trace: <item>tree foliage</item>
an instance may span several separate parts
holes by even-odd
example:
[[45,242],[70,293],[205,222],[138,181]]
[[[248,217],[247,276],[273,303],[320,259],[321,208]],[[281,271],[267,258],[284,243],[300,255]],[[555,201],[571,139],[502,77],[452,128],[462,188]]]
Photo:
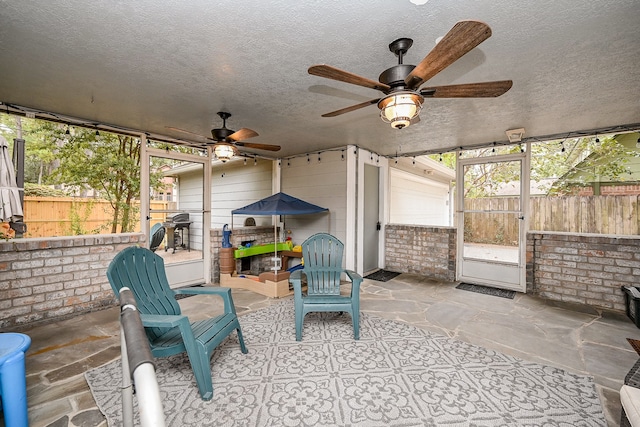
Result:
[[[94,130],[66,125],[40,120],[22,118],[0,113],[0,132],[11,144],[14,138],[21,136],[25,139],[25,182],[41,184],[36,192],[43,195],[43,185],[48,184],[60,189],[67,194],[98,197],[109,201],[112,210],[111,233],[132,231],[136,224],[138,211],[133,202],[140,199],[141,150],[140,139],[130,136],[103,132],[98,136]],[[153,189],[161,188],[162,174],[158,168],[151,172],[150,184]],[[88,232],[80,226],[73,227],[72,233]]]
[[[629,174],[627,163],[639,154],[634,150],[629,149],[616,140],[613,135],[599,136],[597,143],[594,137],[577,138],[536,143],[531,144],[531,180],[539,182],[546,180],[554,181],[546,189],[549,194],[560,194],[571,193],[577,188],[596,182],[608,182],[624,181]],[[521,180],[517,162],[506,163],[486,163],[469,166],[465,171],[465,197],[487,197],[495,194],[500,187],[507,183]],[[487,158],[499,154],[519,153],[522,147],[518,145],[499,147],[491,147],[463,152],[462,158]],[[458,157],[458,153],[444,153],[429,156],[433,159],[441,161],[445,165],[455,170]]]

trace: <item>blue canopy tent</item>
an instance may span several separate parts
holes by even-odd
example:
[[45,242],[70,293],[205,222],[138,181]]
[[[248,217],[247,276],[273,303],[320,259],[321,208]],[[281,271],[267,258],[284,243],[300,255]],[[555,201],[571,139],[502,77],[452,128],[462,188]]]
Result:
[[[284,193],[280,192],[238,209],[232,210],[232,229],[233,227],[233,214],[254,215],[301,215],[318,213],[328,211],[328,209],[307,202]],[[275,255],[277,258],[277,222],[274,222],[274,237]]]

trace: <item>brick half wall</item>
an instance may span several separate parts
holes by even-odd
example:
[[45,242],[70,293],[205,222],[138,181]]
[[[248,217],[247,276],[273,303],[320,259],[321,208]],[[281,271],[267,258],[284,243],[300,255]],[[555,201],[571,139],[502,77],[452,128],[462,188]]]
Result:
[[137,233],[124,234],[51,238],[19,239],[0,242],[0,328],[16,327],[20,325],[59,318],[64,318],[110,306],[116,302],[106,275],[106,269],[113,258],[118,252],[126,247],[145,243],[145,235]]
[[398,272],[416,274],[447,281],[454,281],[456,273],[456,229],[451,227],[443,227],[412,225],[405,225],[387,224],[385,228],[385,241],[386,245],[385,258],[385,269]]
[[527,236],[527,292],[537,294],[542,298],[569,302],[616,310],[625,310],[624,296],[619,287],[625,285],[637,286],[640,273],[640,236],[618,236],[553,232],[530,232]]

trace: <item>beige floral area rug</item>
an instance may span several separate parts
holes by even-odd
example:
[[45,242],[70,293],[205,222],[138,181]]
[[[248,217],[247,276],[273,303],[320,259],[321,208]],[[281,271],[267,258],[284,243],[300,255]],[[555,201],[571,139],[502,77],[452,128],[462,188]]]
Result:
[[[229,339],[215,351],[211,361],[214,390],[213,400],[205,402],[200,399],[194,377],[185,355],[157,360],[157,376],[161,392],[167,426],[481,426],[606,426],[605,417],[592,379],[556,368],[525,361],[397,322],[361,313],[361,339],[354,342],[350,316],[336,313],[308,314],[305,320],[302,342],[295,342],[293,303],[289,300],[239,317],[249,351],[246,355],[241,353],[235,337]],[[122,426],[121,379],[120,361],[116,361],[87,372],[86,377],[98,405],[107,418],[110,426]]]

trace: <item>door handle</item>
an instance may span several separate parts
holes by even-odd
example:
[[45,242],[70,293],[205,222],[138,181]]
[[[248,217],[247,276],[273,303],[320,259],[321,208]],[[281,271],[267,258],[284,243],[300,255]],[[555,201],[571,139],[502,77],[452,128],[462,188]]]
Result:
[[381,230],[381,223],[378,221],[376,224],[376,230],[379,231]]

